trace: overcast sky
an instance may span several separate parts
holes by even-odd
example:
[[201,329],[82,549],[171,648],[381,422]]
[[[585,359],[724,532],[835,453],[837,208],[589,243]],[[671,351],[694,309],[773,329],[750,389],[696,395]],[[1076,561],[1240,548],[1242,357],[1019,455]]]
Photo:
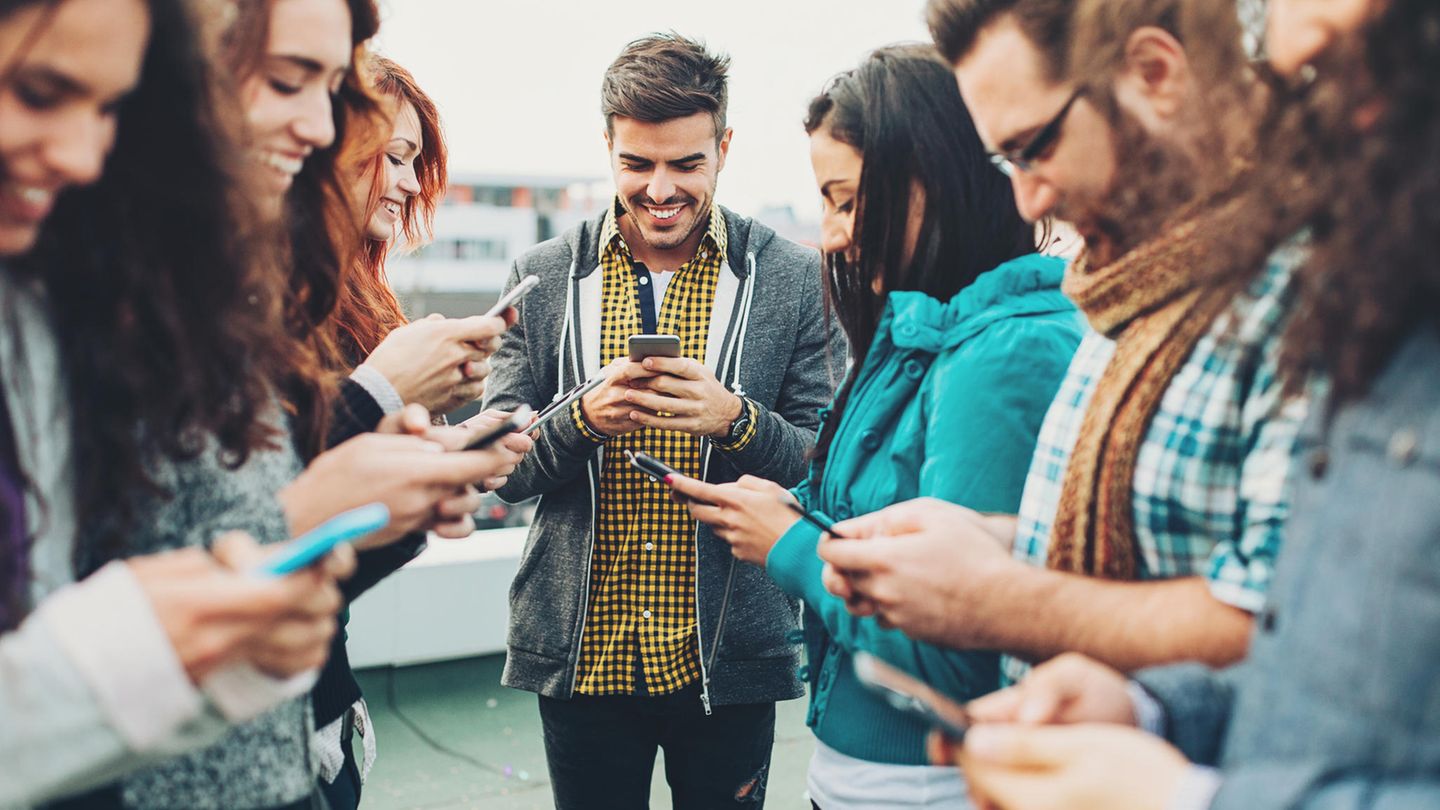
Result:
[[669,0],[380,0],[384,17],[378,50],[409,68],[440,107],[449,139],[452,169],[504,173],[539,173],[603,178],[609,175],[598,102],[602,73],[626,42],[654,31],[675,30],[732,55],[730,121],[736,133],[716,196],[721,202],[749,214],[766,205],[791,204],[802,218],[815,218],[819,207],[801,122],[807,103],[830,75],[855,65],[866,52],[882,44],[927,39],[921,16],[924,0]]

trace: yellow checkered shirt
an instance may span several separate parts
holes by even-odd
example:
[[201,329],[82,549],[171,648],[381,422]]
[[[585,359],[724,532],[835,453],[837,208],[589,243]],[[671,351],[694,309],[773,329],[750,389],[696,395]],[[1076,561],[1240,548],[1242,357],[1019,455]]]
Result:
[[[672,501],[667,488],[650,480],[627,462],[624,450],[644,451],[689,476],[700,477],[701,440],[675,431],[645,429],[607,441],[600,482],[597,523],[588,598],[588,614],[580,650],[577,692],[593,696],[636,694],[636,667],[642,667],[647,694],[670,694],[698,681],[701,675],[695,588],[695,524],[685,507]],[[710,224],[695,257],[674,273],[657,311],[657,333],[679,335],[683,356],[704,362],[716,286],[726,249],[727,231],[719,206],[712,206]],[[628,338],[642,331],[632,256],[619,230],[613,205],[602,229],[600,247],[603,276],[601,344],[602,365],[628,354]]]

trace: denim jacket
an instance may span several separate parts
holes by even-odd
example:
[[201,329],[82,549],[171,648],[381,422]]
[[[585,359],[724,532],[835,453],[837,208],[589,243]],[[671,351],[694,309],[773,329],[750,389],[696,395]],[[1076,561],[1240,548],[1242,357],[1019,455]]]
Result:
[[1301,436],[1292,476],[1292,515],[1266,607],[1258,617],[1247,661],[1219,674],[1194,664],[1142,672],[1138,679],[1165,707],[1169,736],[1193,761],[1221,766],[1223,780],[1212,806],[1215,810],[1284,808],[1413,810],[1440,807],[1440,531],[1440,335],[1427,326],[1406,343],[1364,399],[1343,407],[1327,425],[1324,408],[1316,408]]

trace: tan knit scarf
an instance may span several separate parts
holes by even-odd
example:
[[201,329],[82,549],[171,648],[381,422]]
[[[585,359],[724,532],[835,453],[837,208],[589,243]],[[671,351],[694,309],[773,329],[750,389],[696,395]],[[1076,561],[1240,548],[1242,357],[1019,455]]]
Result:
[[1243,287],[1246,280],[1239,272],[1206,279],[1207,253],[1213,252],[1234,220],[1236,205],[1231,201],[1182,218],[1159,237],[1137,247],[1104,267],[1091,267],[1083,256],[1066,276],[1062,290],[1084,312],[1093,328],[1116,342],[1115,352],[1095,389],[1067,468],[1048,554],[1048,568],[1118,580],[1135,579],[1137,556],[1132,515],[1132,485],[1139,446],[1168,386],[1198,342]]

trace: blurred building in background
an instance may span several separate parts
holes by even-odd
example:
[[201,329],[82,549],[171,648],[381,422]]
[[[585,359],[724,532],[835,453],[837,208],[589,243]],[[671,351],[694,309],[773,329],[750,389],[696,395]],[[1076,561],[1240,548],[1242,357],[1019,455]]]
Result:
[[[534,245],[561,234],[580,221],[595,216],[611,198],[614,188],[608,179],[572,177],[458,173],[451,176],[448,193],[436,217],[434,241],[412,252],[402,246],[387,264],[388,279],[412,318],[435,312],[458,318],[483,312],[497,300],[514,260]],[[799,219],[789,206],[747,212],[788,238],[811,246],[818,244],[819,223]]]

